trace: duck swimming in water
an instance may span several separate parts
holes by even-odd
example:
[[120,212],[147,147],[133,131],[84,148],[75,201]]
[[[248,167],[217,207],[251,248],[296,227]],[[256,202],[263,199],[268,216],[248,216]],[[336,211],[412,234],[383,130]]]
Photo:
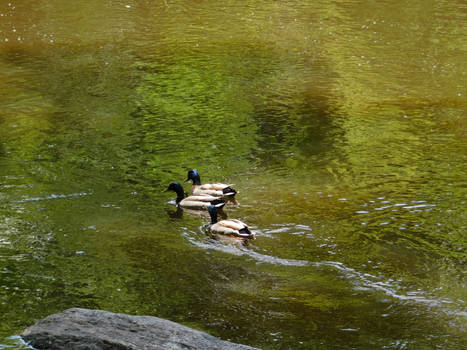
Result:
[[245,239],[255,239],[255,234],[251,232],[247,225],[241,221],[236,219],[228,219],[217,221],[217,217],[218,209],[214,202],[209,206],[208,210],[211,217],[211,223],[207,229],[210,233],[221,235],[231,236],[236,238]]
[[206,210],[212,205],[216,208],[221,208],[225,206],[225,201],[216,197],[208,195],[194,195],[186,197],[183,188],[181,184],[177,182],[172,182],[164,192],[169,191],[174,191],[177,195],[176,202],[177,206],[183,209],[200,210]]
[[208,195],[223,199],[234,204],[239,204],[238,203],[235,197],[237,191],[231,187],[233,185],[218,183],[201,184],[200,175],[196,169],[191,169],[193,170],[188,171],[188,175],[185,182],[192,180],[192,195]]

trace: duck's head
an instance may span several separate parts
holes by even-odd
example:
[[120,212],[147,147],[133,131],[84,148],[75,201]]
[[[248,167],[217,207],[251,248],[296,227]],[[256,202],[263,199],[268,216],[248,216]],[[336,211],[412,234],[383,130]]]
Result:
[[224,200],[218,199],[217,200],[211,201],[211,203],[208,209],[211,219],[211,224],[213,224],[217,222],[218,209],[222,209],[225,205],[226,203]]
[[211,204],[208,209],[209,215],[210,213],[211,220],[211,224],[213,224],[217,223],[217,207],[216,209],[215,205]]
[[176,192],[177,196],[176,203],[177,201],[177,205],[185,196],[183,187],[180,183],[176,182],[171,182],[168,187],[164,192],[168,191],[172,191]]
[[188,173],[187,179],[184,181],[187,182],[191,180],[193,181],[193,185],[201,185],[200,176],[197,170],[195,169],[191,169],[193,170],[189,170]]

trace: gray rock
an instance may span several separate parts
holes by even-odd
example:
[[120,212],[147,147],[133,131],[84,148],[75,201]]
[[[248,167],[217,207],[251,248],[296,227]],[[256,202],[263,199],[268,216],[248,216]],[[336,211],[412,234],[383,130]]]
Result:
[[105,311],[74,308],[49,316],[23,331],[22,337],[27,343],[38,349],[61,350],[100,350],[104,349],[127,350],[131,349],[146,350],[191,350],[213,349],[222,350],[251,350],[256,348],[224,341],[203,332],[192,329],[174,322],[151,316],[134,316],[123,314],[118,314]]

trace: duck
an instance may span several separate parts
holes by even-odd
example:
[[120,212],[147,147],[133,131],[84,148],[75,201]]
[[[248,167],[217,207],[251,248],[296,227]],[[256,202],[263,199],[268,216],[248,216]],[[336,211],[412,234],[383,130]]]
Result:
[[235,219],[226,219],[219,221],[217,219],[218,209],[215,203],[211,203],[208,209],[211,218],[211,222],[208,226],[207,229],[211,234],[229,236],[237,238],[244,240],[250,239],[254,239],[255,235],[248,227],[245,223],[239,220]]
[[200,176],[196,168],[188,171],[187,179],[184,181],[187,182],[192,181],[192,195],[208,195],[223,199],[227,202],[230,202],[237,205],[238,203],[235,197],[237,191],[231,187],[233,184],[213,183],[205,184],[201,184]]
[[164,192],[169,191],[174,191],[177,195],[176,204],[179,208],[191,210],[206,210],[212,205],[217,208],[220,209],[224,207],[227,202],[214,196],[206,195],[194,195],[185,197],[185,193],[182,185],[178,182],[172,182]]

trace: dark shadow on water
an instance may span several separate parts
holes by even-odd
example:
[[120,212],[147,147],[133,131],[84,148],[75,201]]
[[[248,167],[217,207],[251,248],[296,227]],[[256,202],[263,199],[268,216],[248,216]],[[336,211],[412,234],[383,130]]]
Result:
[[175,208],[177,209],[167,208],[166,207],[166,212],[169,218],[176,220],[179,220],[183,218],[183,211],[181,208],[177,207]]
[[[260,148],[254,152],[265,167],[269,167],[273,164],[290,166],[290,160],[294,160],[303,165],[310,161],[310,157],[317,157],[321,159],[328,159],[330,155],[339,152],[339,147],[344,131],[340,125],[340,120],[334,112],[338,107],[330,105],[324,91],[313,91],[306,94],[301,94],[279,101],[270,98],[265,106],[260,104],[256,107],[254,116],[259,127],[258,132]],[[324,95],[311,95],[314,93],[321,93]]]

